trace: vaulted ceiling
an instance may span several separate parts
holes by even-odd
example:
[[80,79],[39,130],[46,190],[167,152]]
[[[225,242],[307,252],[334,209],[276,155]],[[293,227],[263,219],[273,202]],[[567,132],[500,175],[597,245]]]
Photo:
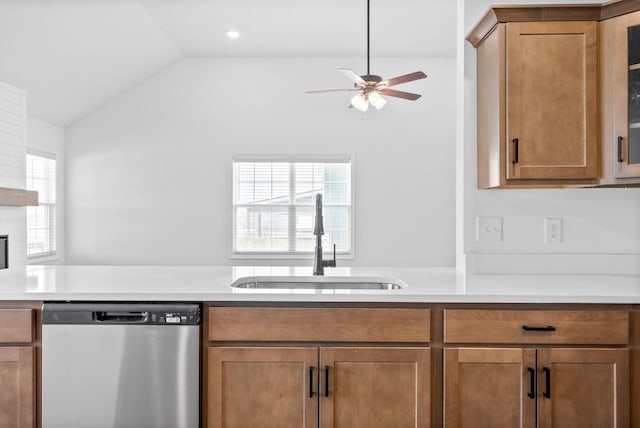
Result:
[[[60,126],[67,126],[110,99],[185,56],[259,56],[263,57],[364,56],[366,52],[366,0],[0,0],[0,80],[27,90],[29,114]],[[455,56],[456,1],[451,0],[371,0],[371,57]],[[241,32],[237,40],[229,40],[225,34],[230,28]]]

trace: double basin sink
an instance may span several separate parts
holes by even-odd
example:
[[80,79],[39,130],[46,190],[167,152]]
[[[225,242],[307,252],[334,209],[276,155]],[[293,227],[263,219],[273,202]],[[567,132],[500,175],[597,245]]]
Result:
[[231,287],[241,289],[251,289],[257,291],[262,289],[267,290],[281,289],[288,290],[298,289],[307,290],[373,290],[385,291],[398,290],[406,288],[406,284],[400,280],[383,277],[334,276],[251,276],[240,278],[233,283],[232,282]]

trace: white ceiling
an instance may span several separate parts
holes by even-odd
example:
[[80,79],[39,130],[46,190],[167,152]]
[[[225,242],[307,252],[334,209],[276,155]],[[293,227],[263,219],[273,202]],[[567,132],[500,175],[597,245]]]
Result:
[[[0,80],[25,89],[28,95],[29,114],[61,126],[67,126],[110,99],[184,56],[364,56],[366,52],[366,2],[362,0],[17,0],[0,0]],[[455,56],[456,2],[451,0],[371,0],[371,52],[373,69],[376,56]],[[241,35],[237,40],[229,40],[224,33],[229,29],[237,29]]]

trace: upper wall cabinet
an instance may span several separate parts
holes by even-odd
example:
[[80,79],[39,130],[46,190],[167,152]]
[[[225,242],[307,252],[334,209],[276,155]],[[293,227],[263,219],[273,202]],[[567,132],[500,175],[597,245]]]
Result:
[[627,184],[640,182],[640,11],[600,21],[600,66],[601,134],[602,152],[601,156],[602,184]]
[[[598,157],[598,7],[545,7],[493,8],[470,34],[467,39],[477,48],[478,148],[478,188],[495,188],[588,185],[597,184],[599,172]],[[496,19],[493,26],[488,26],[487,17]]]

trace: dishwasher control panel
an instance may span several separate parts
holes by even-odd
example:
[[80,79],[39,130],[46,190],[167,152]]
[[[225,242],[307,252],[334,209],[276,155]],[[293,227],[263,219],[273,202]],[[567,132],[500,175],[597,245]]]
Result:
[[199,324],[199,313],[166,312],[151,312],[149,315],[149,324],[165,324],[188,325]]
[[42,318],[43,324],[103,324],[108,325],[120,324],[133,325],[137,324],[148,325],[199,325],[201,321],[201,306],[197,304],[175,303],[176,304],[154,303],[47,303],[43,304]]

